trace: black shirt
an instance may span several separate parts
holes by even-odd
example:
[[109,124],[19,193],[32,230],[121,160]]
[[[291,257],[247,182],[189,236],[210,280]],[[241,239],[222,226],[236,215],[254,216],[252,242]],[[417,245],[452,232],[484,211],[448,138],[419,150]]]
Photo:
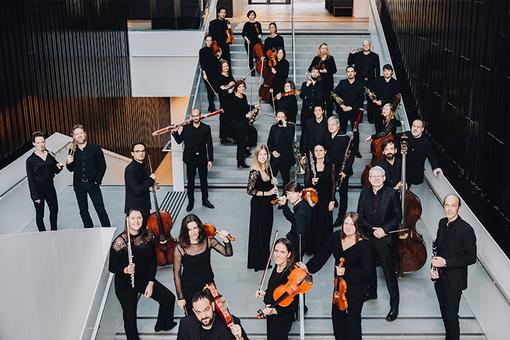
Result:
[[213,50],[209,47],[205,46],[199,50],[199,61],[201,69],[207,73],[208,80],[213,87],[221,71],[220,68],[220,63],[218,59],[213,55]]
[[[276,264],[271,273],[271,275],[268,281],[268,284],[264,298],[264,304],[273,306],[275,301],[273,297],[274,290],[279,286],[283,284],[287,283],[288,279],[291,269],[287,268],[280,273],[277,272],[277,267]],[[298,296],[296,295],[293,301],[290,305],[286,307],[282,307],[278,305],[274,306],[277,312],[277,315],[283,315],[293,313],[297,311],[298,305]]]
[[366,54],[362,51],[360,51],[353,54],[349,52],[348,60],[347,64],[354,66],[356,70],[356,74],[357,78],[365,82],[371,81],[380,75],[380,63],[378,54],[374,52],[370,51],[370,53]]
[[[224,340],[235,339],[230,330],[226,325],[221,316],[215,311],[215,316],[211,330],[204,330],[200,322],[194,314],[183,317],[180,321],[179,328],[177,336],[177,340]],[[240,320],[232,314],[233,323],[241,325]],[[243,339],[249,340],[244,330],[241,326]]]
[[[293,243],[294,249],[299,250],[299,234],[302,238],[302,242],[301,249],[308,249],[306,244],[308,240],[304,239],[312,227],[312,209],[308,203],[304,200],[302,200],[293,207],[293,213],[288,206],[289,205],[284,205],[282,210],[285,217],[291,224],[290,230],[286,236]],[[294,254],[298,255],[297,250]]]
[[127,214],[130,209],[140,209],[145,216],[150,212],[151,205],[149,188],[154,185],[154,180],[147,173],[146,167],[141,163],[134,160],[125,168],[124,178],[125,180],[125,213]]
[[196,128],[193,123],[184,126],[180,135],[176,131],[172,133],[175,140],[178,144],[184,143],[183,162],[188,163],[197,160],[201,162],[212,161],[214,160],[213,151],[213,147],[211,129],[209,125],[208,125],[201,122]]
[[100,185],[106,171],[106,163],[103,151],[100,146],[88,142],[82,151],[78,146],[76,149],[73,162],[66,165],[67,169],[73,173],[73,185],[75,190],[77,189],[81,181],[87,181],[97,185]]
[[[355,79],[353,83],[350,83],[348,79],[342,79],[336,87],[333,92],[339,96],[344,102],[344,105],[352,107],[352,110],[347,112],[351,113],[359,111],[360,108],[363,108],[364,96],[363,84]],[[341,113],[343,112],[342,108],[337,104],[337,112]]]
[[227,28],[227,24],[226,20],[216,19],[215,19],[210,22],[209,29],[209,33],[212,37],[212,39],[216,41],[220,46],[222,46],[226,45],[226,39],[227,37],[226,32]]
[[406,168],[407,174],[406,179],[409,184],[420,184],[423,182],[424,174],[424,164],[426,159],[428,158],[431,164],[432,169],[439,168],[439,163],[433,150],[432,144],[431,143],[427,136],[423,135],[416,139],[409,130],[408,132],[404,132],[407,136],[408,148]]
[[[337,133],[333,138],[329,132],[326,139],[326,143],[325,148],[328,150],[326,155],[331,162],[333,162],[338,173],[341,171],[342,164],[343,164],[347,148],[351,137],[347,134],[343,134]],[[345,162],[345,166],[343,171],[347,176],[351,176],[353,173],[352,167],[354,159],[354,154],[351,149],[351,153]]]
[[238,120],[247,120],[246,115],[252,107],[248,104],[246,95],[242,94],[242,99],[235,95],[228,97],[227,98],[224,109],[225,112],[221,114],[227,114],[231,119]]
[[397,118],[392,118],[389,122],[389,123],[385,125],[383,130],[381,132],[371,135],[372,140],[381,138],[391,133],[395,136],[397,129],[397,128],[401,126],[401,122],[396,119]]
[[303,99],[303,104],[302,109],[312,110],[315,104],[323,104],[324,100],[323,95],[324,97],[324,90],[322,81],[317,81],[315,84],[311,83],[307,87],[307,82],[303,82],[301,87],[300,98]]
[[283,37],[277,34],[274,38],[269,36],[265,38],[264,43],[264,56],[268,55],[266,54],[268,50],[278,50],[281,48],[285,49],[284,46],[284,41]]
[[260,38],[257,36],[261,35],[262,30],[261,25],[258,21],[253,22],[253,23],[248,21],[244,24],[243,29],[241,35],[248,38],[250,42],[250,46],[252,49],[255,44],[260,43],[262,42]]
[[298,110],[297,99],[295,95],[289,95],[287,96],[282,96],[278,101],[277,99],[275,103],[276,107],[276,110],[284,110],[287,114],[287,121],[293,122],[295,123],[296,122],[297,112]]
[[276,66],[274,67],[276,72],[274,75],[272,82],[273,95],[276,95],[278,93],[283,92],[284,85],[288,77],[289,71],[289,63],[286,59],[282,59],[282,60],[278,62]]
[[382,106],[388,103],[393,104],[395,100],[396,95],[401,93],[400,82],[393,77],[388,81],[385,80],[384,76],[380,76],[373,80],[372,84],[370,85],[370,89],[376,93],[377,99],[382,101]]
[[233,92],[231,93],[228,92],[228,89],[221,89],[221,86],[226,86],[230,83],[234,81],[235,81],[233,77],[230,73],[226,76],[220,73],[216,79],[214,84],[216,92],[218,93],[219,98],[222,109],[223,107],[225,98],[233,95]]
[[322,80],[324,88],[324,94],[329,96],[329,92],[333,89],[334,85],[334,75],[337,71],[336,64],[333,56],[329,55],[325,60],[321,60],[321,57],[315,56],[310,65],[307,72],[311,72],[311,68],[314,66],[320,69],[322,63],[327,71],[326,73],[319,73]]
[[374,193],[372,188],[366,188],[361,192],[358,203],[357,211],[359,215],[359,223],[361,228],[367,236],[373,237],[373,227],[381,227],[387,233],[392,230],[396,230],[398,227],[402,219],[402,215],[399,198],[395,190],[384,186],[375,193]]
[[395,160],[393,164],[389,163],[385,158],[376,163],[376,165],[382,167],[385,171],[385,178],[384,185],[390,188],[394,188],[402,179],[402,162],[400,158],[395,157]]
[[309,151],[313,152],[315,146],[320,144],[326,148],[326,138],[328,138],[329,133],[327,125],[327,122],[325,117],[322,118],[321,122],[317,122],[315,117],[306,122],[305,130],[305,134],[302,142],[301,149],[301,153],[309,158]]
[[57,167],[58,162],[48,150],[46,160],[43,159],[34,153],[27,158],[26,163],[27,180],[28,180],[30,195],[33,201],[43,198],[48,186],[53,186],[53,179],[56,173],[57,175],[62,170]]
[[[277,124],[271,126],[270,132],[268,138],[267,145],[271,155],[271,161],[277,161],[282,163],[280,164],[286,164],[290,165],[294,162],[293,155],[293,149],[294,133],[295,129],[294,125],[288,123],[286,127],[281,126]],[[277,159],[272,154],[274,150],[281,154]]]

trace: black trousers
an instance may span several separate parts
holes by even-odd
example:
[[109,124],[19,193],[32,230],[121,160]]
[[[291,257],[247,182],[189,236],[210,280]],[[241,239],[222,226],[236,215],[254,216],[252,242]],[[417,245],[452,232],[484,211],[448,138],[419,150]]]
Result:
[[367,113],[369,122],[374,124],[375,126],[376,133],[380,132],[384,129],[384,125],[382,113],[382,108],[369,101],[367,107],[368,112]]
[[303,145],[304,135],[305,137],[306,124],[308,120],[314,118],[313,107],[302,107],[300,118],[301,129],[300,142],[299,146]]
[[203,160],[196,158],[192,159],[186,163],[187,185],[187,194],[189,202],[194,201],[195,180],[196,172],[197,168],[198,170],[200,181],[200,185],[202,197],[202,201],[208,200],[208,186],[207,175],[208,171],[207,166],[207,160]]
[[80,212],[81,217],[85,228],[93,228],[93,223],[91,217],[88,210],[88,204],[87,193],[91,199],[95,209],[100,221],[102,227],[111,227],[110,221],[107,213],[105,209],[102,195],[101,191],[100,186],[95,184],[91,182],[81,182],[76,189],[75,187],[75,193],[77,200]]
[[362,286],[358,285],[356,286],[349,286],[347,292],[348,309],[345,311],[340,311],[336,305],[332,305],[332,318],[334,334],[336,340],[362,340],[362,335],[361,320],[362,322],[361,314],[364,302],[366,299],[368,291],[368,286]]
[[351,129],[352,130],[353,130],[359,111],[353,109],[353,110],[346,112],[341,111],[343,110],[338,110],[338,114],[340,123],[340,130],[344,133],[346,133],[348,124],[350,121]]
[[[248,58],[249,68],[250,70],[254,68],[254,45],[252,42],[249,44],[246,43],[246,40],[244,44],[245,48],[245,49],[248,54]],[[254,72],[255,72],[255,70],[251,71]],[[264,66],[266,66],[265,64]]]
[[[124,329],[126,334],[127,340],[139,340],[139,336],[137,326],[137,313],[138,293],[143,294],[145,291],[146,285],[135,285],[135,288],[127,287],[121,287],[116,281],[115,288],[116,295],[119,300],[123,311]],[[171,291],[156,280],[154,282],[152,298],[159,303],[158,315],[156,324],[157,328],[168,329],[173,326],[175,300],[175,296]]]
[[458,318],[459,307],[462,291],[453,288],[447,279],[440,276],[440,279],[436,281],[434,285],[440,308],[441,314],[446,332],[446,340],[459,340],[460,335],[459,316]]
[[350,176],[346,176],[342,182],[342,183],[338,189],[339,196],[338,213],[338,217],[341,221],[345,215],[347,211],[348,203],[348,187]]
[[38,190],[42,195],[40,198],[40,203],[33,202],[36,212],[36,224],[39,231],[46,231],[44,222],[44,218],[45,202],[47,202],[50,213],[50,222],[51,230],[57,230],[58,203],[56,192],[52,181],[51,185],[44,186],[43,188],[38,188]]
[[222,42],[220,43],[218,43],[222,51],[222,53],[221,58],[227,61],[228,61],[229,65],[232,66],[231,63],[230,49],[230,45]]
[[271,315],[266,317],[266,321],[267,340],[287,340],[295,317],[294,313],[288,313],[286,314],[281,314]]
[[[379,263],[383,270],[386,284],[390,297],[390,306],[398,306],[399,302],[399,291],[394,261],[395,257],[395,249],[393,245],[393,240],[389,240],[386,238],[394,236],[386,236],[381,239],[371,238],[370,241],[374,259],[374,263]],[[377,291],[377,281],[376,268],[374,264],[372,279],[371,292],[376,293]]]
[[[287,161],[289,160],[282,161],[277,158],[271,157],[270,162],[271,167],[272,171],[274,177],[277,177],[279,172],[280,172],[282,177],[283,183],[283,189],[289,183],[290,179],[290,170],[291,164]],[[281,156],[281,154],[279,158],[283,157]]]
[[211,87],[210,80],[206,81],[204,79],[204,84],[207,91],[208,103],[208,110],[212,112],[215,108],[215,92],[213,88]]
[[237,147],[237,154],[236,158],[238,163],[244,162],[247,142],[247,135],[248,123],[246,119],[235,119],[231,121],[232,130],[236,133]]

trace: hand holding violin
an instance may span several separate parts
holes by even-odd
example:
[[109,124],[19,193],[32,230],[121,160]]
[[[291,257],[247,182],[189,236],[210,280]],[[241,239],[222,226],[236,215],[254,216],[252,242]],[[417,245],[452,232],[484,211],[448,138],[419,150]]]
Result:
[[313,178],[312,179],[312,184],[315,185],[319,182],[319,178],[315,177]]
[[335,266],[336,270],[336,275],[339,276],[343,276],[345,273],[345,267],[337,266]]
[[231,240],[231,236],[227,231],[223,230],[219,231],[216,233],[220,236],[224,243],[229,243]]
[[262,311],[262,312],[265,316],[272,315],[276,315],[277,313],[276,309],[275,308],[265,307]]
[[233,336],[237,339],[242,339],[242,330],[240,326],[241,325],[234,324],[230,326],[230,329]]

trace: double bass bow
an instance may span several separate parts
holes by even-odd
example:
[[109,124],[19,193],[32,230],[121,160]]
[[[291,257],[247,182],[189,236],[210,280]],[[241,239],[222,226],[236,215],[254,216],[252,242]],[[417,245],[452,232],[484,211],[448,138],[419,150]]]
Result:
[[[174,251],[176,244],[175,239],[171,236],[171,232],[173,225],[172,218],[168,212],[160,210],[157,198],[156,189],[156,184],[155,182],[152,188],[152,193],[154,201],[155,210],[149,217],[147,221],[147,226],[154,236],[156,241],[155,243],[157,260],[158,266],[163,266],[173,264],[174,258]],[[151,158],[149,154],[148,156],[150,172],[153,173]]]

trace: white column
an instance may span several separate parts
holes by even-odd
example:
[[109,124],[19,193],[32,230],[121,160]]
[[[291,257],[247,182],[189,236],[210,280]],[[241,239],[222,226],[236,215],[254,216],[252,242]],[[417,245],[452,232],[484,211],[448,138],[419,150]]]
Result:
[[360,18],[367,18],[369,15],[369,0],[353,0],[353,17]]
[[[184,191],[184,165],[182,160],[183,150],[183,146],[176,143],[172,137],[172,166],[173,188],[176,191]],[[170,97],[171,119],[171,123],[179,123],[186,119],[186,110],[188,102],[188,97]]]

